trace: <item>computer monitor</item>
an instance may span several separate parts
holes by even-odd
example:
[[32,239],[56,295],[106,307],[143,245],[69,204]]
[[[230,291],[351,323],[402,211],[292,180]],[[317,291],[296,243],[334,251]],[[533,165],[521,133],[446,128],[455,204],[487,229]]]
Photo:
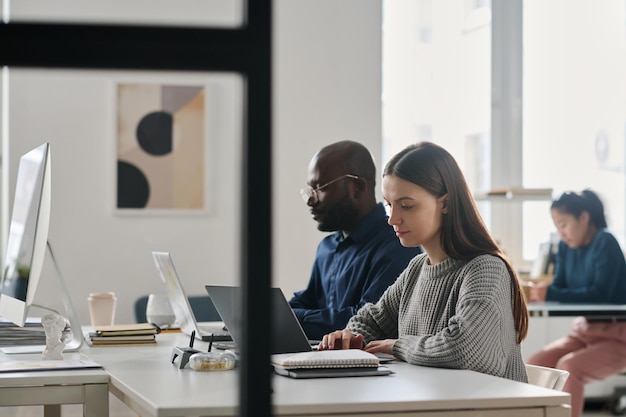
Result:
[[28,312],[29,306],[33,303],[43,264],[47,247],[51,199],[50,156],[50,147],[48,143],[44,144],[22,155],[19,162],[15,188],[13,210],[11,216],[0,298],[0,316],[20,326],[24,325]]
[[[50,146],[47,142],[23,155],[19,162],[5,260],[0,289],[0,317],[23,327],[33,307],[38,307],[64,316],[71,326],[64,331],[63,340],[65,346],[63,351],[76,351],[81,347],[83,340],[81,326],[72,304],[48,237],[51,209],[51,189]],[[42,305],[35,303],[35,297],[47,252],[50,256],[50,260],[54,266],[56,279],[52,284],[58,291],[64,309],[63,313]],[[43,352],[46,345],[26,345],[1,346],[0,350],[5,353],[30,353]]]

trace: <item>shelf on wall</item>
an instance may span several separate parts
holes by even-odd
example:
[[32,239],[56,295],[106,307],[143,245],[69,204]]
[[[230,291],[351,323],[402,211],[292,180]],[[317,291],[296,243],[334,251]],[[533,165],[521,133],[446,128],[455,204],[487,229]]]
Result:
[[505,187],[501,188],[498,188],[485,192],[475,194],[474,198],[479,201],[527,201],[532,200],[547,201],[552,199],[553,189],[551,188],[534,188],[512,187]]

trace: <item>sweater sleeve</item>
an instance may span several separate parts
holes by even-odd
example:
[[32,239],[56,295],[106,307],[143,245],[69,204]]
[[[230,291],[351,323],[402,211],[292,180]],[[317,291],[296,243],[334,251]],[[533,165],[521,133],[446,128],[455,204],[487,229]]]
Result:
[[425,254],[417,256],[412,260],[393,285],[390,286],[382,295],[376,304],[369,303],[363,306],[349,321],[346,328],[354,333],[363,335],[366,344],[373,340],[392,338],[398,338],[398,319],[401,300],[408,288],[412,288],[414,284],[411,280],[426,258]]
[[515,339],[515,331],[511,303],[511,278],[502,259],[492,256],[481,256],[470,262],[463,270],[455,310],[448,320],[447,326],[434,334],[412,335],[401,336],[394,345],[393,352],[395,356],[411,364],[459,369],[469,369],[494,375],[505,375],[509,353]]
[[[348,272],[355,275],[346,274],[342,277],[346,280],[345,287],[337,294],[325,291],[323,282],[319,268],[314,268],[309,284],[306,289],[295,293],[289,302],[295,314],[309,339],[320,339],[325,335],[335,330],[345,328],[349,319],[357,313],[359,309],[368,303],[374,303],[378,301],[386,289],[395,282],[403,270],[414,256],[416,249],[398,248],[399,244],[397,238],[393,236],[394,240],[387,243],[383,242],[368,252],[364,251],[351,262],[356,263],[361,262],[361,268],[348,268]],[[338,295],[330,307],[328,301],[321,300],[331,295]]]

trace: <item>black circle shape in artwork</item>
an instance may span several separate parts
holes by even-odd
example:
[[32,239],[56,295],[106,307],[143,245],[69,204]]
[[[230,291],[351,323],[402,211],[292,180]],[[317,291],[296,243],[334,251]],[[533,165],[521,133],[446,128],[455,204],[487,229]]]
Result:
[[117,175],[117,208],[144,208],[147,204],[150,192],[149,184],[145,175],[135,166],[129,163],[118,160]]
[[170,113],[162,111],[147,113],[139,122],[137,127],[136,134],[137,139],[140,146],[145,152],[156,156],[165,155],[172,152],[173,142],[173,118]]

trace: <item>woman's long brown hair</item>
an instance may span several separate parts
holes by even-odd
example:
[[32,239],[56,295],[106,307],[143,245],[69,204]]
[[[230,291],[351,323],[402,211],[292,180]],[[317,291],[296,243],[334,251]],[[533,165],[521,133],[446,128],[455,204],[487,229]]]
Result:
[[383,175],[393,175],[420,186],[437,198],[447,195],[448,213],[442,217],[441,234],[441,241],[443,249],[451,258],[467,260],[483,254],[495,255],[503,260],[511,278],[513,310],[518,344],[527,336],[529,319],[526,300],[516,273],[510,261],[491,236],[480,215],[463,174],[455,159],[443,148],[431,142],[421,142],[409,146],[394,156],[386,165]]

